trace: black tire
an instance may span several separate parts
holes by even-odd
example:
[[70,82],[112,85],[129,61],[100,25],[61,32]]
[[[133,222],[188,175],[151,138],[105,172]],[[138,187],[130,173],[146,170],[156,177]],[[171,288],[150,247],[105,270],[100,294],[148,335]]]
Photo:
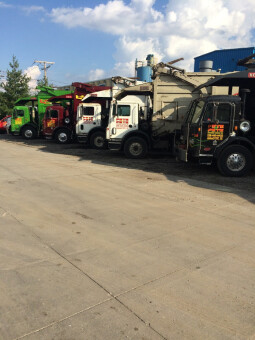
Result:
[[98,131],[94,133],[93,133],[90,138],[90,146],[95,149],[105,149],[106,147],[106,136],[104,132],[102,131]]
[[36,138],[36,129],[32,126],[27,126],[22,129],[22,137],[25,139],[30,140]]
[[231,145],[222,151],[217,161],[217,166],[220,172],[225,176],[238,177],[246,175],[249,173],[253,166],[253,157],[250,151],[245,147],[241,145]]
[[71,138],[71,134],[69,130],[65,129],[60,129],[55,133],[54,137],[55,141],[60,144],[66,144],[70,142]]
[[124,153],[126,157],[134,159],[138,159],[143,158],[147,155],[148,151],[148,147],[147,143],[143,138],[139,137],[131,137],[125,142],[124,147]]

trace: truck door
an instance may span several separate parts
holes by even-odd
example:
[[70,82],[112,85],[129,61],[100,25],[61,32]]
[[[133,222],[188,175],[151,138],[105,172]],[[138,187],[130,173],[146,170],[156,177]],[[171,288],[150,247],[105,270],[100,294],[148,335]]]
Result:
[[215,148],[224,140],[228,137],[232,128],[231,124],[233,115],[233,106],[229,103],[207,103],[204,112],[201,125],[200,138],[200,145],[199,155],[213,155]]
[[50,109],[46,111],[43,121],[43,130],[44,134],[51,135],[52,135],[53,132],[55,128],[59,126],[59,110],[55,109]]
[[15,133],[15,132],[19,132],[21,127],[26,123],[26,111],[28,111],[28,108],[26,107],[16,107],[14,110],[11,121],[11,131]]
[[124,103],[126,104],[120,104],[114,105],[113,110],[114,110],[111,121],[109,125],[109,130],[111,140],[112,139],[121,139],[129,132],[133,130],[137,130],[139,121],[138,116],[138,104]]
[[186,119],[182,127],[182,133],[183,139],[180,144],[178,152],[179,154],[179,158],[184,161],[187,161],[187,157],[188,153],[192,156],[196,156],[199,154],[200,146],[200,130],[201,130],[200,126],[201,118],[204,106],[204,100],[195,100],[190,108]]
[[80,118],[77,124],[78,129],[77,130],[77,134],[83,134],[87,135],[92,129],[98,126],[101,126],[101,105],[97,103],[88,103],[80,106],[79,110],[83,110],[80,112],[81,120]]

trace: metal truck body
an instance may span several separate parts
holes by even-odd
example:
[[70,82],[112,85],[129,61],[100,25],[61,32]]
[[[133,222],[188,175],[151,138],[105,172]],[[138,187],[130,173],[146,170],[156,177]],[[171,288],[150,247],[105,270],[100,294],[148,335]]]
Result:
[[197,86],[215,77],[218,73],[214,72],[206,73],[201,72],[197,73],[191,72],[187,73],[183,70],[178,69],[164,64],[158,64],[154,69],[153,82],[125,89],[117,94],[113,100],[111,106],[109,122],[107,129],[107,135],[108,147],[112,150],[122,150],[127,157],[136,158],[140,158],[145,156],[149,150],[156,149],[163,149],[169,151],[173,151],[174,143],[174,134],[180,127],[185,118],[185,114],[192,100],[204,94],[217,93],[217,88],[211,88],[207,91],[204,89],[197,91],[193,91]]
[[178,158],[186,162],[193,158],[198,159],[201,164],[211,164],[215,162],[219,170],[223,175],[236,177],[245,175],[250,171],[254,164],[255,154],[255,118],[254,114],[255,102],[255,67],[254,69],[227,74],[221,77],[216,78],[204,86],[229,86],[229,91],[231,94],[233,86],[239,86],[239,96],[226,95],[222,96],[210,96],[198,99],[193,102],[188,112],[187,117],[182,127],[180,137],[178,143]]
[[69,142],[76,137],[75,130],[77,114],[77,108],[85,96],[91,92],[102,91],[106,89],[110,89],[110,87],[100,86],[93,86],[89,84],[75,82],[71,85],[74,86],[74,93],[66,95],[58,96],[48,99],[55,104],[47,107],[43,120],[43,134],[48,140],[53,138],[56,142],[64,144]]
[[42,121],[46,108],[51,103],[48,101],[50,97],[70,93],[70,91],[62,90],[56,90],[50,87],[45,86],[41,86],[36,88],[41,91],[35,96],[24,98],[19,99],[15,104],[13,111],[11,125],[11,130],[12,134],[17,135],[22,135],[26,139],[31,139],[37,137],[41,131],[42,125]]
[[127,87],[131,87],[138,83],[143,83],[135,81],[137,80],[121,77],[112,77],[112,86],[110,89],[90,94],[84,97],[83,102],[79,106],[77,112],[77,116],[76,133],[78,141],[84,143],[88,144],[93,147],[99,149],[105,148],[106,144],[106,128],[108,125],[109,114],[110,104],[113,96],[122,89]]

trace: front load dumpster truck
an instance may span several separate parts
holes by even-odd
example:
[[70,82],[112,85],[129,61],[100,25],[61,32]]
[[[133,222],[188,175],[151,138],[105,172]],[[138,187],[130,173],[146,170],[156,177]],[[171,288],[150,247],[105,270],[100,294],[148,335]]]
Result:
[[57,142],[63,144],[67,143],[76,138],[75,128],[76,124],[77,112],[77,108],[87,94],[94,92],[106,90],[110,90],[110,87],[102,86],[94,86],[89,84],[76,82],[71,84],[74,88],[74,92],[70,94],[66,94],[61,96],[56,96],[49,99],[54,104],[47,107],[43,120],[43,135],[48,139],[53,139]]
[[[255,68],[239,72],[229,73],[218,77],[202,85],[197,89],[214,86],[221,87],[227,86],[229,90],[229,95],[219,96],[210,96],[193,101],[181,130],[181,133],[178,144],[178,158],[186,162],[196,158],[200,164],[210,165],[215,163],[222,174],[226,176],[239,177],[248,174],[254,165],[255,157],[255,117],[254,113],[255,107]],[[238,90],[233,91],[233,87],[238,87]],[[238,92],[238,95],[230,95],[230,94]]]
[[112,87],[106,90],[94,93],[89,94],[83,98],[83,102],[79,106],[77,112],[77,116],[76,133],[78,141],[85,143],[97,149],[102,149],[106,147],[106,129],[108,125],[110,104],[112,99],[114,95],[122,89],[131,87],[144,82],[138,81],[135,79],[116,76],[117,77],[112,77],[111,81]]
[[53,88],[46,86],[38,86],[37,88],[39,91],[37,95],[32,97],[22,98],[15,102],[15,106],[13,110],[11,124],[11,133],[15,135],[22,135],[26,139],[32,139],[39,136],[42,128],[42,121],[46,108],[46,107],[50,105],[49,98],[53,96],[61,95],[70,93],[70,90],[57,90]]
[[152,83],[147,83],[130,88],[125,89],[116,94],[111,104],[109,123],[107,129],[107,139],[109,149],[123,151],[126,156],[130,158],[141,158],[146,156],[149,151],[156,150],[164,150],[173,153],[175,136],[185,118],[185,114],[192,100],[204,94],[218,93],[216,88],[211,88],[207,91],[203,89],[193,92],[196,87],[220,74],[216,72],[187,72],[171,65],[160,63],[154,67],[154,71]]

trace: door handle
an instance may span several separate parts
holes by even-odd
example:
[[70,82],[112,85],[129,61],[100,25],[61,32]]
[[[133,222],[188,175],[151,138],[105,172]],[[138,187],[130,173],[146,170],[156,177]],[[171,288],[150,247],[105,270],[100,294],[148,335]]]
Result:
[[93,122],[93,125],[96,125],[96,122]]
[[132,128],[132,125],[129,125],[129,128]]

